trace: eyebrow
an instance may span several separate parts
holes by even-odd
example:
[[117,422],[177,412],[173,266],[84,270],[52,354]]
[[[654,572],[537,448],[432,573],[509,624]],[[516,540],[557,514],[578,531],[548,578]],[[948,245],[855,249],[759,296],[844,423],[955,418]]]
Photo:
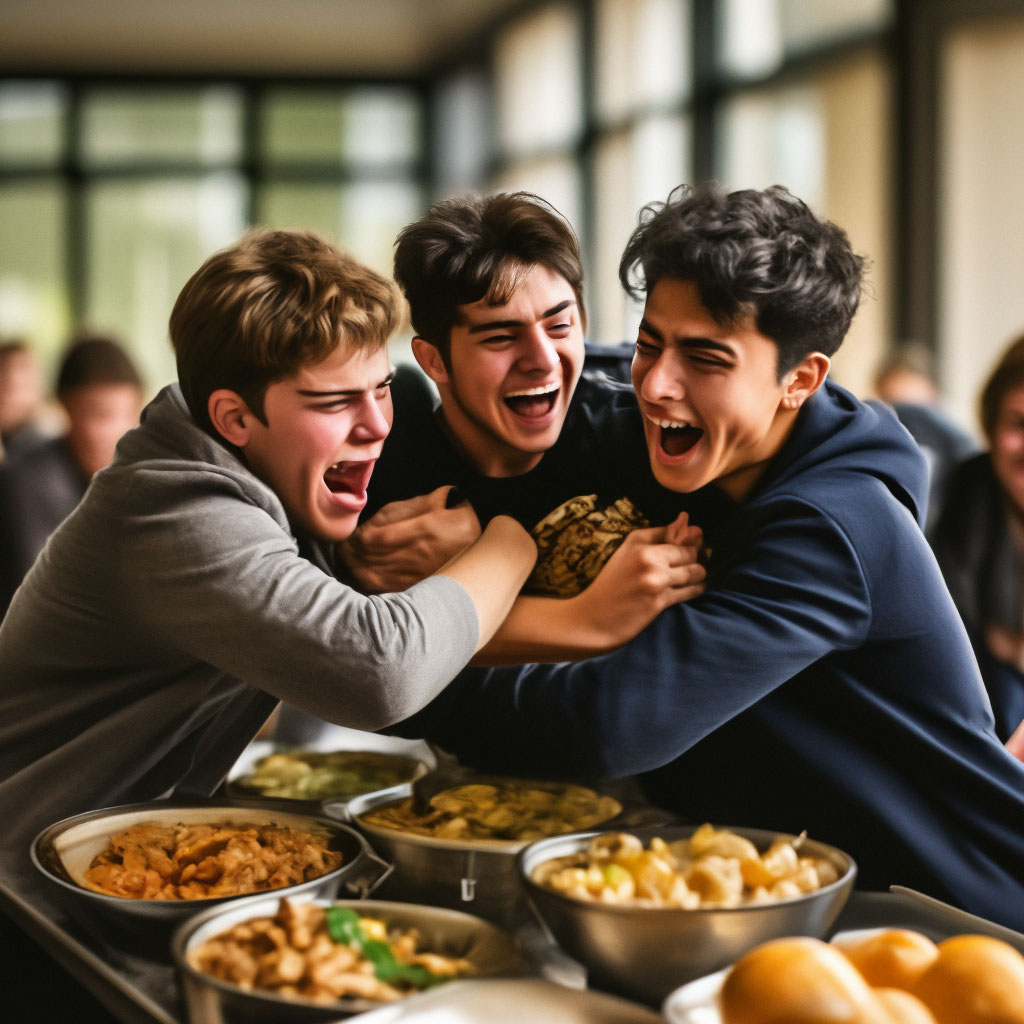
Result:
[[[677,344],[686,349],[705,349],[716,350],[734,357],[735,352],[729,345],[710,338],[696,336],[692,337],[687,336],[676,340]],[[664,335],[650,324],[646,319],[642,318],[639,325],[640,330],[650,335],[660,342],[665,343]]]
[[330,390],[297,389],[296,393],[300,396],[316,398],[335,397],[354,397],[369,391],[374,391],[391,384],[394,377],[393,372],[378,383],[367,388],[361,388]]
[[[524,321],[512,319],[506,320],[489,321],[471,326],[467,329],[470,334],[476,334],[489,331],[524,326]],[[544,312],[538,320],[544,320],[561,312],[575,304],[575,300],[567,299]]]

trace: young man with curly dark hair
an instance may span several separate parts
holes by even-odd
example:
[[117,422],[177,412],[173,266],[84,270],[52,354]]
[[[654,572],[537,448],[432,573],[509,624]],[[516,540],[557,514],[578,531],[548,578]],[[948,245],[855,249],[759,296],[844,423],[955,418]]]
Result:
[[827,378],[831,360],[858,306],[863,265],[839,227],[820,219],[782,187],[726,193],[711,187],[675,193],[667,203],[648,209],[626,248],[619,271],[625,287],[646,297],[632,369],[638,407],[620,409],[621,429],[643,432],[653,473],[683,503],[711,488],[728,501],[720,519],[701,522],[712,552],[706,593],[667,610],[630,644],[607,656],[571,664],[468,671],[404,731],[426,735],[481,768],[545,774],[586,772],[614,777],[642,772],[649,797],[695,822],[706,820],[808,834],[852,853],[865,888],[908,885],[1019,929],[1024,922],[1024,767],[1000,743],[969,640],[920,528],[926,487],[925,460],[889,410],[863,403]]

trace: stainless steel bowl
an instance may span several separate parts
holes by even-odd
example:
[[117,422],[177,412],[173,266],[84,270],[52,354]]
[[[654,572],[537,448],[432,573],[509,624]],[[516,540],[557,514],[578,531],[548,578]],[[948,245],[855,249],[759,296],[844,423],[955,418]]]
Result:
[[421,836],[367,823],[362,817],[368,811],[407,799],[411,794],[411,784],[406,784],[354,798],[341,805],[324,803],[325,814],[347,817],[369,840],[375,850],[395,867],[379,891],[379,895],[392,899],[428,903],[473,913],[511,929],[531,916],[516,866],[516,855],[529,844],[525,841],[492,840],[464,841]]
[[298,812],[270,803],[225,800],[196,803],[159,801],[95,810],[64,819],[41,831],[31,845],[30,856],[37,869],[50,882],[59,900],[72,917],[97,937],[146,954],[166,955],[167,945],[174,928],[188,917],[215,904],[259,902],[269,894],[265,892],[192,900],[153,900],[131,899],[98,893],[84,886],[84,874],[94,858],[106,848],[112,836],[124,828],[144,822],[200,824],[205,822],[270,823],[307,830],[314,828],[328,833],[330,847],[343,853],[340,867],[311,881],[271,891],[276,895],[304,894],[332,898],[342,888],[365,897],[391,869],[371,851],[363,838],[354,830],[324,816]]
[[[335,1021],[339,1017],[363,1012],[383,1005],[366,999],[343,999],[329,1005],[245,989],[198,971],[188,960],[188,952],[202,942],[248,919],[275,915],[280,899],[274,894],[263,894],[259,902],[212,908],[190,919],[177,930],[172,941],[172,953],[180,978],[191,1024],[303,1024],[321,1021]],[[336,901],[317,899],[321,906],[346,906],[398,928],[416,928],[420,934],[423,948],[446,955],[468,958],[475,966],[474,978],[521,975],[527,970],[518,946],[509,934],[474,916],[440,908],[374,900]],[[402,1007],[421,996],[412,995],[401,1003]],[[460,985],[456,979],[444,987]],[[306,893],[299,900],[314,899]]]
[[[587,968],[589,984],[657,1006],[673,990],[685,982],[715,972],[761,942],[785,935],[823,936],[838,916],[852,888],[857,868],[852,858],[835,847],[806,839],[800,849],[801,854],[826,859],[837,867],[839,880],[814,892],[781,901],[732,908],[684,909],[635,907],[577,900],[532,881],[533,870],[549,859],[586,851],[591,839],[607,829],[538,840],[524,849],[517,858],[521,882],[537,915],[565,951]],[[696,828],[688,826],[628,830],[647,846],[655,835],[669,842],[690,836]],[[730,831],[748,839],[763,852],[780,833],[729,826]]]

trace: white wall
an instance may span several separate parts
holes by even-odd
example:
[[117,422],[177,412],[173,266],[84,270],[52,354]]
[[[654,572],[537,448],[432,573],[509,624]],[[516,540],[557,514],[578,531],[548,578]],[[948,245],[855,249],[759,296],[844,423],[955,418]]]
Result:
[[944,52],[940,157],[940,280],[938,341],[941,355],[942,381],[952,413],[961,424],[976,431],[976,396],[1005,345],[1024,328],[1024,81],[1024,18],[1017,16],[960,29],[952,35]]

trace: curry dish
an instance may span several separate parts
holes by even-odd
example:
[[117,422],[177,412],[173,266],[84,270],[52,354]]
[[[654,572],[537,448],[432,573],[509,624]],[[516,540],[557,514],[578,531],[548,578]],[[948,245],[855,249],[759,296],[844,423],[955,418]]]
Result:
[[85,886],[99,893],[134,899],[175,900],[202,899],[273,890],[317,878],[341,866],[342,853],[328,849],[329,836],[271,824],[235,824],[221,823],[168,826],[150,822],[137,824],[114,834],[107,849],[97,856],[85,873]]
[[734,832],[704,824],[689,837],[668,843],[655,836],[646,849],[639,838],[627,833],[607,833],[593,838],[586,850],[546,861],[536,867],[531,878],[538,884],[581,900],[642,906],[694,909],[763,903],[796,897],[823,887],[839,879],[838,869],[828,860],[799,855],[803,837],[777,837],[763,854],[752,843]]
[[287,997],[298,997],[325,1003],[352,997],[388,1002],[451,978],[474,972],[471,962],[419,949],[420,938],[415,929],[389,930],[383,921],[357,914],[348,908],[325,908],[313,903],[294,903],[282,898],[277,914],[245,921],[195,947],[187,953],[190,964],[198,970],[248,990],[261,990]]
[[415,775],[419,762],[413,758],[374,751],[329,751],[294,750],[275,752],[257,761],[253,772],[238,779],[234,784],[238,788],[273,798],[308,800],[348,797],[383,789],[408,781]]
[[539,788],[537,784],[519,780],[500,780],[493,783],[476,783],[443,790],[431,797],[429,810],[423,815],[416,814],[411,799],[371,810],[360,816],[360,820],[369,825],[443,839],[525,841],[590,828],[609,820],[621,812],[621,804],[613,798],[579,785],[552,785]]

